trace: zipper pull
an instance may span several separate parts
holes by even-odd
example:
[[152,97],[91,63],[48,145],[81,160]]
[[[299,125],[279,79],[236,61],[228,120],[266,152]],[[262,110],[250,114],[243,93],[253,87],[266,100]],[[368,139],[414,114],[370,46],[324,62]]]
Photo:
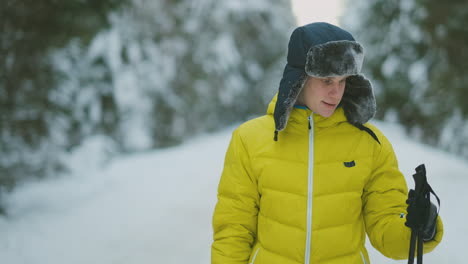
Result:
[[309,115],[308,119],[309,123],[308,121],[308,128],[310,131],[311,127],[311,118]]

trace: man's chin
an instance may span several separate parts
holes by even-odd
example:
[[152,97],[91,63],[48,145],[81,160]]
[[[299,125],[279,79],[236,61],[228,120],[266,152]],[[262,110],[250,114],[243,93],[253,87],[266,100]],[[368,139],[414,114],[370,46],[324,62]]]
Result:
[[322,111],[318,113],[316,113],[325,118],[328,118],[332,116],[335,111],[334,110],[332,111],[328,110],[326,111]]

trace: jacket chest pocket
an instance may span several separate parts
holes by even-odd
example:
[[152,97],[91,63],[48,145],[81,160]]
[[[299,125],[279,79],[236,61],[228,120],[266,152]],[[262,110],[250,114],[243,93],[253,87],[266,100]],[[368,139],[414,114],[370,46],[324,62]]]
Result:
[[317,165],[317,169],[314,177],[321,186],[330,193],[333,192],[348,192],[352,191],[361,193],[369,177],[371,172],[368,159],[359,159],[349,158],[330,163],[326,163]]

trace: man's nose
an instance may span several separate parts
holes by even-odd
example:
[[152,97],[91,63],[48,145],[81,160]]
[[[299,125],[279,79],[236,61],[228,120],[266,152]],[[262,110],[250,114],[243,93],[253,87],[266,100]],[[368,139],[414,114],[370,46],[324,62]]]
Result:
[[334,82],[332,85],[332,89],[331,87],[330,92],[329,94],[333,96],[337,95],[340,89],[340,83],[338,82]]

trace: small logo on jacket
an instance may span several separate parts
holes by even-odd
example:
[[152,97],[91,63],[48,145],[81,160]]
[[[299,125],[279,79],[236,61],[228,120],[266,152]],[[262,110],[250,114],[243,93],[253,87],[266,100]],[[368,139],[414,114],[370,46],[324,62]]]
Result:
[[354,160],[349,162],[344,162],[344,166],[350,168],[355,166],[356,165]]

